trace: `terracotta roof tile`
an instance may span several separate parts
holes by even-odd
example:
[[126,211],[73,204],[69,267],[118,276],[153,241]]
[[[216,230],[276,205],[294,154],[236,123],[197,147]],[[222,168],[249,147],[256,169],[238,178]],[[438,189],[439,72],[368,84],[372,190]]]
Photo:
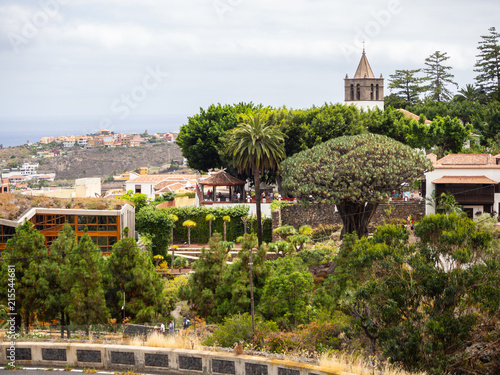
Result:
[[496,165],[496,159],[489,154],[450,154],[436,161],[436,165],[471,165]]
[[437,184],[497,184],[498,182],[491,179],[485,176],[444,176],[436,180],[432,181],[432,183]]

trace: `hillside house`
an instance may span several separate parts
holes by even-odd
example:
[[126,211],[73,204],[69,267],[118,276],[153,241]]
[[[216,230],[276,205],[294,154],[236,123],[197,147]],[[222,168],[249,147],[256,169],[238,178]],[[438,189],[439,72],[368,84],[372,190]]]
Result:
[[154,199],[157,196],[161,195],[166,192],[176,192],[180,190],[193,190],[199,175],[175,174],[170,175],[142,175],[132,180],[127,181],[125,185],[127,191],[131,190],[135,193],[147,194],[148,198]]
[[[438,160],[435,154],[429,154],[428,157],[433,163],[435,170],[425,173],[425,194],[427,198],[431,198],[433,191],[438,196],[442,193],[452,194],[460,205],[462,205],[468,216],[472,218],[478,213],[492,213],[493,211],[500,212],[500,155],[482,154],[450,154]],[[427,205],[426,209],[426,213],[435,213],[434,207]]]

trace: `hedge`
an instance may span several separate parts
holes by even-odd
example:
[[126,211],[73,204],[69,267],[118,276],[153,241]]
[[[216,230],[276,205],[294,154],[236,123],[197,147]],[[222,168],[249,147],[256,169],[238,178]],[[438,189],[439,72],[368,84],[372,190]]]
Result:
[[[174,243],[182,243],[187,242],[187,228],[182,226],[183,221],[190,220],[196,222],[196,226],[191,228],[191,243],[207,244],[209,239],[209,224],[206,220],[206,214],[213,214],[216,218],[212,223],[212,233],[217,232],[223,234],[223,222],[222,217],[229,216],[232,220],[227,223],[226,236],[227,241],[234,241],[244,233],[244,226],[241,217],[249,216],[249,207],[242,205],[233,205],[235,206],[211,207],[195,207],[191,206],[162,208],[169,213],[177,216],[179,220],[175,223],[174,232]],[[270,217],[263,220],[263,240],[267,242],[272,242],[272,221]],[[250,220],[247,225],[247,232],[256,232],[257,224],[255,220]]]

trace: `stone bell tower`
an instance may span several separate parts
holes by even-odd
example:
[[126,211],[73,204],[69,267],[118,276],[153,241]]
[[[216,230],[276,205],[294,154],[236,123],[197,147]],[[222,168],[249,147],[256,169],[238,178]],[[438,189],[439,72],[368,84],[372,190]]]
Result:
[[381,73],[380,78],[375,78],[374,74],[366,57],[365,51],[363,47],[362,56],[357,69],[353,78],[345,77],[345,104],[349,105],[352,104],[356,105],[359,109],[371,109],[378,108],[384,111],[384,80]]

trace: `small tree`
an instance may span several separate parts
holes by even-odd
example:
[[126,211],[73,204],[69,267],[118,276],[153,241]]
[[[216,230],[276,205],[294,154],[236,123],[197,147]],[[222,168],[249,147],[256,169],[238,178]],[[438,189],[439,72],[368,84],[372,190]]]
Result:
[[[177,215],[173,214],[169,214],[169,217],[175,222],[177,222],[179,219]],[[173,244],[174,236],[174,229],[175,223],[171,228],[171,244]]]
[[223,217],[223,229],[224,231],[223,236],[223,240],[226,241],[226,226],[228,222],[230,222],[231,219],[230,216],[227,215]]
[[191,228],[196,226],[196,222],[195,222],[191,220],[187,220],[183,222],[183,226],[188,228],[188,246],[192,245],[191,244],[190,232]]
[[174,268],[175,252],[175,250],[179,247],[176,245],[173,245],[169,248],[172,250],[171,267],[172,270]]
[[209,239],[212,235],[212,221],[216,220],[215,215],[211,214],[207,214],[205,218],[205,219],[209,224]]
[[248,216],[243,216],[242,218],[241,216],[242,223],[243,221],[244,229],[244,234],[248,233],[247,232],[247,224],[250,219]]

